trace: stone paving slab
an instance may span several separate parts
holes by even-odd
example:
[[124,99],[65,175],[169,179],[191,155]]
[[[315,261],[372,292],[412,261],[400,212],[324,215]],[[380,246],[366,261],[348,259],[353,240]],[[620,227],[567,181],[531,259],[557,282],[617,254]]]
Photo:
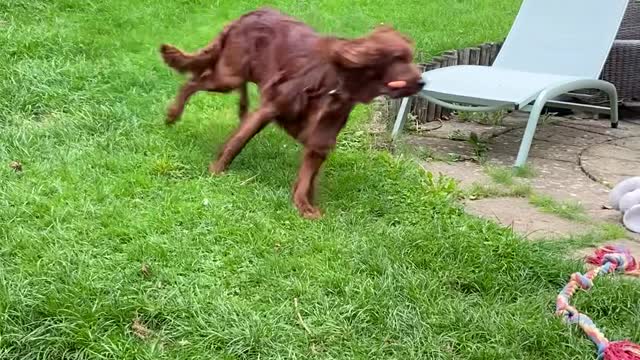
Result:
[[640,176],[640,137],[620,139],[605,143],[593,145],[585,149],[580,156],[580,164],[583,170],[591,179],[612,187],[619,182],[628,177],[635,176]]
[[511,129],[512,127],[503,125],[495,126],[486,125],[468,121],[464,122],[454,121],[443,121],[438,125],[434,125],[435,129],[428,132],[428,137],[433,138],[447,139],[456,138],[462,138],[466,139],[469,138],[470,133],[473,132],[487,138],[495,136]]
[[485,172],[483,167],[473,162],[468,162],[448,163],[439,161],[423,162],[423,167],[437,176],[445,175],[458,181],[459,188],[468,189],[475,183],[482,184],[487,184],[491,183],[491,179]]
[[[536,194],[548,195],[557,201],[570,201],[580,203],[594,224],[601,222],[621,224],[621,216],[617,211],[606,209],[609,188],[626,176],[640,176],[640,121],[622,121],[618,129],[612,129],[608,120],[581,119],[575,118],[550,118],[540,125],[535,135],[528,162],[536,174],[535,178],[523,180],[529,183]],[[487,158],[490,165],[512,166],[518,150],[528,115],[515,111],[497,127],[474,124],[470,122],[446,121],[432,135],[430,131],[418,137],[408,136],[412,145],[427,147],[437,154],[446,155],[457,154],[459,159],[466,160],[473,159],[474,147],[467,141],[455,141],[450,138],[465,138],[473,131],[486,141],[488,148]],[[532,239],[538,238],[559,237],[584,233],[589,227],[582,223],[577,223],[542,212],[529,203],[527,199],[503,198],[493,198],[467,202],[467,208],[470,213],[497,221]],[[491,178],[484,173],[484,168],[473,161],[451,163],[428,162],[423,165],[435,174],[443,174],[459,180],[462,187],[468,187],[474,183],[493,184]],[[640,239],[640,235],[635,234],[629,238]]]
[[[625,146],[624,143],[626,139],[620,139],[620,140],[603,143],[590,146],[586,148],[584,153],[590,156],[623,161],[640,163],[640,150],[629,147],[629,145]],[[640,138],[633,138],[633,140],[640,144]]]
[[601,184],[593,181],[584,175],[578,165],[576,164],[536,158],[531,160],[531,164],[537,175],[529,181],[535,192],[550,196],[559,201],[570,201],[577,202],[583,205],[587,211],[598,211],[602,209],[602,205],[606,205],[606,201],[608,197],[608,188]]
[[516,232],[531,240],[567,237],[568,235],[584,234],[589,232],[590,228],[582,224],[563,219],[553,215],[542,212],[529,203],[527,199],[517,198],[490,198],[473,201],[470,201],[465,204],[466,210],[471,214],[501,223],[505,226],[510,227]]
[[[529,151],[529,158],[539,158],[576,163],[582,149],[581,147],[540,140],[535,140]],[[506,166],[512,166],[516,158],[520,146],[521,136],[514,136],[510,133],[494,138],[489,146],[490,150],[489,159],[498,161]]]
[[[536,194],[547,195],[558,201],[564,202],[579,203],[584,209],[587,215],[594,220],[611,223],[618,223],[622,220],[619,212],[607,208],[608,188],[600,183],[595,182],[584,176],[578,165],[544,159],[532,159],[531,163],[537,174],[533,179],[518,178],[518,182],[530,184]],[[431,161],[423,164],[424,168],[436,175],[445,175],[458,180],[459,186],[464,190],[468,189],[474,184],[501,186],[493,183],[483,167],[475,163],[468,162],[450,163]],[[571,169],[571,175],[568,170],[569,165]]]
[[618,129],[613,129],[608,121],[588,119],[567,118],[559,121],[559,125],[569,128],[573,128],[577,130],[581,130],[611,137],[620,137],[626,134],[630,135],[632,130],[640,131],[640,127],[624,122],[620,122]]
[[[575,146],[582,147],[591,145],[595,143],[601,143],[616,138],[613,136],[583,130],[577,127],[575,128],[570,128],[562,125],[565,121],[559,121],[554,124],[542,126],[539,126],[534,136],[534,147],[536,140],[559,145]],[[524,133],[524,129],[519,128],[508,133],[508,136],[521,139]]]
[[473,155],[473,150],[470,144],[466,141],[461,141],[429,137],[420,137],[414,136],[407,139],[406,143],[412,146],[420,148],[426,148],[432,150],[440,157],[446,158],[452,156],[465,160],[471,159]]
[[631,149],[640,151],[640,140],[638,136],[632,136],[630,137],[625,137],[615,141],[614,144],[615,144],[622,147],[626,147]]

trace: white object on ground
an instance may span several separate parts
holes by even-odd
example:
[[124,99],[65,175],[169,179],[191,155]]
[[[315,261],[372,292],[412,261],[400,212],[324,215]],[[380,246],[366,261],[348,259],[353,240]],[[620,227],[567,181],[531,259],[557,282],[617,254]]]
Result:
[[635,190],[627,193],[623,195],[619,202],[619,209],[623,214],[627,212],[630,208],[639,204],[640,204],[640,188]]
[[609,202],[612,207],[617,210],[620,210],[620,202],[623,196],[628,193],[636,190],[640,188],[640,177],[632,177],[624,180],[619,183],[610,191],[609,196]]
[[640,233],[640,204],[639,204],[632,207],[624,214],[623,221],[624,224],[627,229],[636,233]]

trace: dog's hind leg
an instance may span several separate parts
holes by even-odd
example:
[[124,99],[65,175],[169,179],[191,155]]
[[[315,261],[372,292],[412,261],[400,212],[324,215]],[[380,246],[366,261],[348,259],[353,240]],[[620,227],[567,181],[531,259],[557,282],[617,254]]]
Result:
[[238,90],[239,92],[239,115],[240,121],[244,121],[245,118],[248,110],[249,104],[249,102],[247,88],[246,82],[240,86]]
[[243,80],[241,77],[233,76],[220,76],[218,72],[206,71],[197,78],[193,78],[183,85],[178,93],[173,103],[168,110],[166,122],[168,125],[175,123],[179,118],[183,112],[186,104],[190,97],[199,91],[205,91],[226,93],[243,84]]

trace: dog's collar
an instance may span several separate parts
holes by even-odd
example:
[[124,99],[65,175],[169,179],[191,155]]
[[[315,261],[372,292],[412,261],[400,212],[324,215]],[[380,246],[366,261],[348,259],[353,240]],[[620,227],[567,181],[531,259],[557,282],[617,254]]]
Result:
[[339,97],[342,95],[343,91],[342,92],[343,84],[343,83],[341,79],[338,79],[336,86],[336,87],[328,92],[328,95],[334,97]]
[[345,98],[345,97],[347,94],[344,90],[340,83],[336,88],[335,88],[331,90],[326,94],[330,96],[330,97],[337,98]]
[[336,101],[341,102],[347,101],[351,98],[350,97],[346,92],[342,90],[340,86],[338,87],[333,89],[328,92],[327,94],[331,102],[332,101]]

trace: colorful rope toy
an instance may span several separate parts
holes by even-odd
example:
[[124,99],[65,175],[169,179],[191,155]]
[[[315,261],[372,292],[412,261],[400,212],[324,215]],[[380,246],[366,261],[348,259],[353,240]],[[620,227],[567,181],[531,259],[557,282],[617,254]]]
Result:
[[599,275],[603,275],[617,271],[629,275],[640,276],[640,265],[625,248],[614,246],[606,246],[596,250],[595,255],[587,257],[587,262],[599,266],[583,274],[579,273],[572,274],[569,282],[558,295],[556,303],[556,315],[564,318],[565,322],[578,325],[595,344],[598,352],[598,359],[609,360],[640,360],[640,345],[625,341],[610,342],[587,315],[581,313],[568,302],[579,287],[588,291],[593,285],[593,280]]

